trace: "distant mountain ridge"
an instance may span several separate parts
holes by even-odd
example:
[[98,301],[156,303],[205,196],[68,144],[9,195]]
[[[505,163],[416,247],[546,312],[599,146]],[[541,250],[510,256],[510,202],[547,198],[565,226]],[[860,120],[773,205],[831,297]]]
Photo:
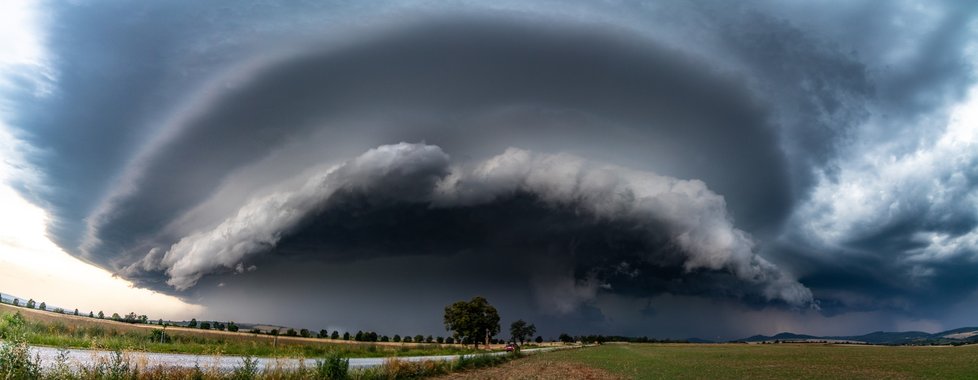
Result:
[[978,327],[964,327],[932,334],[918,331],[894,332],[888,332],[878,331],[862,335],[846,336],[816,336],[783,332],[772,336],[758,335],[736,340],[734,342],[771,342],[780,341],[784,342],[839,341],[847,342],[890,345],[903,345],[907,344],[918,345],[947,344],[971,344],[978,343]]

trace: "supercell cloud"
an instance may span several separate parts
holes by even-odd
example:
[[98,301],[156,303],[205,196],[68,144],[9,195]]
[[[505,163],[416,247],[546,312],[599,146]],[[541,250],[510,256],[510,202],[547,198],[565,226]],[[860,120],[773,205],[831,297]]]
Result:
[[[485,294],[507,318],[537,320],[544,334],[593,332],[676,337],[754,334],[776,329],[839,334],[914,326],[954,326],[978,295],[978,105],[974,88],[978,27],[975,8],[960,2],[690,2],[439,2],[323,3],[279,6],[256,2],[161,3],[43,4],[46,63],[43,67],[3,66],[3,118],[23,145],[28,175],[12,183],[51,214],[50,236],[67,251],[143,286],[208,305],[215,318],[241,318],[308,327],[440,332],[438,309],[456,299]],[[275,313],[255,305],[268,303],[309,313]],[[393,308],[404,314],[395,323],[382,316]]]

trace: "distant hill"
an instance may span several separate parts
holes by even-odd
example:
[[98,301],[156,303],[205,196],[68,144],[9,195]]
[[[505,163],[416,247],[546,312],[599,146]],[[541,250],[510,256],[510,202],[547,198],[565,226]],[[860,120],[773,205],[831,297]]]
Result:
[[903,345],[907,344],[918,345],[947,344],[967,344],[978,343],[978,327],[965,327],[932,334],[918,331],[898,332],[888,332],[878,331],[862,335],[846,336],[815,336],[783,332],[772,336],[758,335],[736,340],[738,342],[773,342],[777,341],[788,342],[811,342],[815,341],[846,342],[888,345]]

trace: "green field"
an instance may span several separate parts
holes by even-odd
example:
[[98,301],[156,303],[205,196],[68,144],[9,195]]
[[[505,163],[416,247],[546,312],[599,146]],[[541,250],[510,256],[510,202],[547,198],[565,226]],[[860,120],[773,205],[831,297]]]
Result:
[[872,379],[895,378],[963,378],[978,379],[978,345],[956,347],[942,346],[872,346],[813,344],[770,344],[766,345],[728,344],[608,344],[599,347],[548,353],[529,357],[523,360],[545,365],[549,362],[571,362],[602,369],[624,378],[643,379],[679,378],[738,379],[742,378],[763,379],[805,378],[846,379],[859,378]]

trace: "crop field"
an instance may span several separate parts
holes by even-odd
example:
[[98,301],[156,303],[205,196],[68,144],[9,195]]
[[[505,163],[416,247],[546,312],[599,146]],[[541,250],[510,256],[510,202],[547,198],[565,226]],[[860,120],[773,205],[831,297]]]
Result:
[[534,379],[576,378],[599,379],[659,379],[663,378],[724,379],[789,379],[794,378],[817,379],[971,379],[978,378],[978,346],[874,346],[818,344],[607,344],[602,346],[533,355],[498,367],[449,375],[445,379],[506,379],[511,378]]

